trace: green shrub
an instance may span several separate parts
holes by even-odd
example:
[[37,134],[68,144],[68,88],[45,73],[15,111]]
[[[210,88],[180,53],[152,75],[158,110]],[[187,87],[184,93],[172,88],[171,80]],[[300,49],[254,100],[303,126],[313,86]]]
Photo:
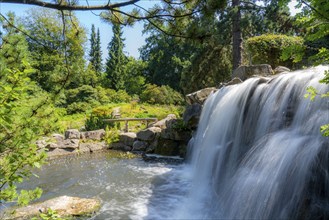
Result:
[[289,59],[283,62],[282,55],[284,50],[288,48],[294,47],[296,48],[303,47],[304,42],[301,37],[283,35],[267,34],[263,35],[249,38],[246,42],[246,47],[251,60],[252,64],[262,64],[266,63],[271,65],[274,67],[281,65],[291,68],[294,66],[293,59]]
[[116,103],[127,103],[131,101],[132,99],[132,98],[126,91],[122,90],[116,91],[112,89],[108,89],[100,87],[96,87],[97,94],[97,98],[96,98],[101,104]]
[[142,93],[140,97],[140,100],[147,103],[152,104],[162,104],[171,105],[169,104],[178,105],[182,105],[184,101],[184,100],[181,94],[168,86],[159,86],[152,84],[146,84],[145,89]]
[[129,103],[132,99],[127,92],[123,90],[118,90],[120,91],[117,91],[115,95],[111,97],[111,99],[112,97],[111,102],[118,103]]
[[106,89],[99,86],[95,88],[88,85],[84,85],[74,89],[67,90],[65,93],[66,101],[64,105],[67,109],[67,113],[70,114],[85,112],[90,109],[101,104],[118,103],[127,103],[131,101],[132,97],[128,95],[126,91],[121,90],[117,91],[110,89]]
[[110,119],[114,117],[111,115],[97,115],[91,114],[89,118],[88,117],[85,123],[85,127],[87,131],[102,129],[104,129],[108,126],[113,127],[114,125],[114,123],[109,123],[104,121],[104,119]]
[[73,103],[67,106],[66,111],[67,109],[67,114],[72,115],[72,114],[81,113],[86,111],[92,108],[92,105],[90,103],[84,102],[73,102]]
[[97,90],[91,86],[87,85],[83,85],[83,86],[74,89],[70,89],[65,92],[67,105],[75,102],[91,102],[98,99],[97,94]]
[[106,126],[105,132],[105,136],[104,138],[105,142],[109,145],[112,143],[118,142],[119,141],[119,137],[120,131],[115,128],[109,128],[109,126]]
[[103,107],[94,108],[89,118],[86,119],[85,126],[86,130],[90,131],[91,130],[104,129],[108,126],[113,127],[114,125],[114,123],[110,123],[102,121],[105,119],[110,119],[114,118],[112,114],[112,108],[110,108],[106,106],[101,106]]

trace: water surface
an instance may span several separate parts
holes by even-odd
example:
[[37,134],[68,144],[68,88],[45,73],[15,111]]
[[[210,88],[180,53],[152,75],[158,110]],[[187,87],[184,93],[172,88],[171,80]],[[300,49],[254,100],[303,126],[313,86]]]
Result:
[[173,211],[178,207],[185,196],[189,188],[190,177],[187,166],[182,164],[171,164],[160,162],[145,162],[141,158],[125,159],[113,158],[111,153],[99,153],[74,157],[70,157],[58,159],[51,161],[40,170],[36,172],[39,178],[34,178],[24,183],[23,188],[32,188],[39,187],[43,189],[43,197],[39,200],[45,200],[64,195],[82,197],[87,198],[96,197],[101,199],[102,203],[100,211],[89,219],[173,219],[174,215]]

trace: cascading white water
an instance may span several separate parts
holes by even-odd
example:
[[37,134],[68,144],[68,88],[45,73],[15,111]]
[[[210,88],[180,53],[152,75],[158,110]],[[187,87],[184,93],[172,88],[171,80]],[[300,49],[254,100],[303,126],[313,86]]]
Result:
[[319,129],[321,125],[329,123],[329,104],[327,99],[316,98],[314,102],[304,98],[307,86],[313,86],[321,93],[329,92],[328,86],[318,83],[323,77],[324,70],[329,67],[322,66],[315,68],[283,74],[274,78],[265,78],[257,77],[249,79],[242,84],[224,87],[208,98],[202,113],[197,133],[193,139],[191,158],[191,162],[195,176],[190,194],[175,217],[186,219],[207,219],[211,218],[222,219],[324,219],[329,217],[329,160],[328,155],[329,139],[321,136]]

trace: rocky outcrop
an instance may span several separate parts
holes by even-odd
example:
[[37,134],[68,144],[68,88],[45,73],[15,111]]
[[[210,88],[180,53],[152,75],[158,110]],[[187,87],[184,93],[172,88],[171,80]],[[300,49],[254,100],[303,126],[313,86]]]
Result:
[[90,153],[107,149],[108,148],[104,141],[101,141],[105,135],[105,130],[101,129],[101,130],[90,131],[84,132],[80,132],[76,129],[70,129],[66,131],[64,135],[58,134],[54,134],[48,138],[44,138],[40,140],[36,141],[36,144],[40,150],[45,148],[49,159],[51,159],[62,156],[72,155],[84,153]]
[[124,133],[120,133],[119,137],[119,141],[124,144],[128,146],[131,146],[132,147],[137,137],[136,133],[132,132],[126,132]]
[[86,140],[84,139],[95,140],[102,140],[105,135],[105,131],[104,129],[100,129],[98,130],[82,132],[80,134],[80,139]]
[[47,213],[47,210],[50,209],[54,211],[61,217],[69,217],[89,215],[97,211],[100,207],[101,203],[99,199],[92,198],[92,199],[64,196],[54,198],[43,202],[30,205],[25,207],[19,208],[14,210],[13,214],[6,219],[30,219],[40,215],[40,213]]
[[202,105],[210,94],[218,90],[216,89],[218,88],[212,87],[208,88],[206,88],[195,92],[190,94],[186,95],[186,102],[190,105],[194,104],[195,103]]
[[191,105],[189,105],[187,106],[183,115],[183,119],[187,126],[193,130],[194,130],[197,128],[199,121],[202,109],[202,105],[195,103]]
[[[274,74],[274,72],[269,64],[262,64],[261,65],[243,66],[238,67],[232,74],[232,80],[226,83],[222,83],[216,88],[209,88],[203,89],[193,93],[186,95],[186,100],[188,104],[185,111],[183,115],[183,119],[187,126],[192,130],[196,130],[198,125],[203,105],[206,100],[211,93],[216,91],[221,88],[227,86],[235,85],[241,83],[245,80],[251,77],[256,75],[261,76],[270,76]],[[280,71],[284,69],[280,68]]]
[[79,150],[80,152],[78,153],[89,152],[91,153],[99,151],[106,149],[107,149],[107,145],[103,142],[82,142],[79,146]]
[[65,139],[80,139],[80,132],[76,129],[68,129],[70,130],[66,130],[65,133]]
[[292,71],[288,68],[283,66],[279,66],[274,69],[274,74],[279,74],[284,72],[288,72]]
[[167,126],[167,121],[169,121],[173,119],[176,119],[176,115],[172,114],[169,114],[167,117],[155,123],[150,125],[150,127],[157,127],[163,129],[165,129]]
[[137,140],[133,143],[133,147],[132,150],[135,151],[146,151],[146,150],[149,145],[149,143],[144,141],[138,140]]
[[224,84],[224,86],[227,86],[239,84],[243,82],[240,78],[236,77],[235,76],[232,80]]
[[236,77],[244,81],[245,80],[251,77],[256,75],[259,76],[269,76],[274,74],[274,71],[273,71],[271,66],[267,64],[262,64],[260,65],[242,66],[238,67],[237,69],[233,71],[232,78],[234,78]]
[[128,146],[120,142],[115,142],[117,143],[111,143],[109,147],[109,148],[113,150],[124,151],[131,151],[133,147],[132,146]]
[[111,144],[110,148],[117,150],[125,150],[123,151],[132,150],[133,152],[152,153],[157,153],[163,155],[173,156],[177,155],[183,156],[185,153],[187,144],[191,137],[191,133],[190,130],[184,130],[185,128],[183,125],[182,120],[176,119],[176,115],[170,114],[166,118],[159,121],[151,125],[147,128],[136,133],[121,133],[119,137],[119,141]]
[[161,128],[157,127],[149,127],[149,128],[142,130],[137,133],[137,138],[138,140],[147,141],[152,141],[155,137],[157,133],[161,133]]

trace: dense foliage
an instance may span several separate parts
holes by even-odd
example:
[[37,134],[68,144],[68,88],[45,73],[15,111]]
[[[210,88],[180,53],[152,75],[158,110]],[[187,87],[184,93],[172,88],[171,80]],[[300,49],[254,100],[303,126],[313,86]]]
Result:
[[[44,151],[39,151],[34,143],[39,136],[46,134],[54,129],[54,121],[57,120],[55,110],[49,100],[48,95],[37,86],[29,77],[36,71],[28,64],[29,55],[27,43],[23,35],[14,31],[10,25],[3,25],[7,28],[1,46],[3,48],[0,53],[0,203],[15,201],[20,205],[27,204],[31,199],[38,198],[41,194],[41,189],[29,190],[21,190],[19,193],[16,189],[16,184],[22,182],[25,177],[29,177],[32,173],[31,168],[39,168],[44,161],[45,155]],[[16,23],[15,15],[10,14],[11,22]]]
[[292,69],[294,62],[293,64],[293,59],[283,61],[281,57],[284,50],[290,47],[303,47],[305,41],[301,37],[273,34],[265,34],[263,35],[249,38],[246,42],[246,46],[250,57],[250,63],[255,64],[259,64],[268,63],[275,67],[280,66],[286,66]]
[[182,95],[168,86],[158,86],[151,84],[147,84],[145,88],[140,97],[141,101],[144,102],[151,104],[165,104],[169,105],[171,104],[178,105],[182,105],[184,101]]

